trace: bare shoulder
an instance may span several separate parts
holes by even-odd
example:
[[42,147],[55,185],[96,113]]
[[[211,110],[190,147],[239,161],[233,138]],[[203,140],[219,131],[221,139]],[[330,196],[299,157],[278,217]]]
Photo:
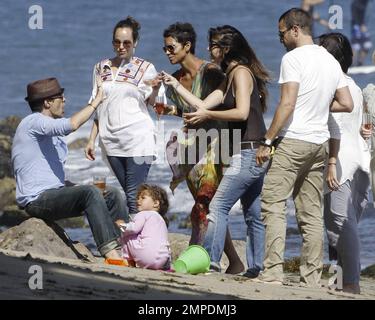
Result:
[[236,84],[240,83],[244,83],[252,85],[253,83],[253,77],[254,77],[251,71],[248,67],[244,66],[237,66],[233,73],[233,79],[235,83]]

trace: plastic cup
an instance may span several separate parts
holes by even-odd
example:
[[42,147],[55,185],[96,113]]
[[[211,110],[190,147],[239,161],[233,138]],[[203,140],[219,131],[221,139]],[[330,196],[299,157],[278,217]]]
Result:
[[180,255],[173,265],[175,271],[180,273],[184,273],[195,274],[204,273],[209,271],[210,262],[210,258],[206,250],[202,246],[196,245],[191,245]]

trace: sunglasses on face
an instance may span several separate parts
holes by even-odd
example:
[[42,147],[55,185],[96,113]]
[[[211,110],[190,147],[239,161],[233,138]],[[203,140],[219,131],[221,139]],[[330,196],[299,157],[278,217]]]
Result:
[[163,46],[162,48],[165,53],[169,53],[174,54],[176,50],[176,49],[177,48],[172,45],[166,45],[168,46]]
[[304,27],[299,25],[300,24],[295,24],[283,31],[279,31],[278,35],[279,35],[280,42],[283,42],[284,41],[284,37],[286,33],[286,32],[290,31],[293,27],[298,27],[302,29]]
[[57,95],[59,96],[54,96],[49,98],[50,100],[54,100],[59,99],[64,100],[64,96],[62,95]]
[[221,46],[216,42],[210,42],[208,47],[209,49],[209,51],[211,51],[216,48],[221,48]]
[[128,40],[122,41],[121,41],[117,39],[116,39],[112,41],[113,45],[118,48],[119,47],[120,47],[122,43],[123,47],[131,47],[133,44],[133,42]]

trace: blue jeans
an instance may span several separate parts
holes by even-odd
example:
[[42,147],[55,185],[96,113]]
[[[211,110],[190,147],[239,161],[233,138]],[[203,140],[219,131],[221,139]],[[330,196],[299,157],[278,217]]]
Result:
[[135,214],[138,212],[136,199],[138,187],[143,183],[145,183],[153,160],[153,156],[139,157],[127,157],[107,156],[110,165],[124,191],[127,199],[127,205],[129,214]]
[[94,186],[86,185],[78,186],[64,187],[57,189],[52,189],[44,191],[38,198],[27,205],[25,209],[30,216],[51,221],[80,216],[85,212],[96,243],[99,251],[103,256],[110,251],[118,247],[117,239],[120,235],[119,228],[115,226],[114,221],[121,219],[128,221],[128,219],[120,191],[111,187],[106,188],[107,191],[104,196],[100,190]]
[[242,207],[245,221],[247,225],[247,237],[246,252],[248,268],[247,273],[257,275],[262,268],[264,252],[264,226],[261,220],[260,194],[262,189],[263,181],[268,163],[266,163],[261,166],[256,166],[256,149],[246,149],[241,151],[241,155],[236,155],[232,157],[230,166],[225,173],[223,178],[209,206],[208,227],[203,245],[210,255],[212,268],[220,272],[220,261],[223,253],[229,212],[238,199],[241,199]]

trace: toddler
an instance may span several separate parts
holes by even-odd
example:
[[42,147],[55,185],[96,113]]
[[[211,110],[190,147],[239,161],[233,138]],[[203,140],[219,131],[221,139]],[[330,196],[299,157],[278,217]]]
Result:
[[168,220],[165,216],[169,206],[168,198],[166,192],[161,188],[154,185],[142,184],[139,188],[137,196],[137,206],[138,212],[132,221],[128,223],[117,222],[122,232],[121,240],[122,246],[122,252],[123,258],[127,261],[130,266],[135,266],[150,269],[160,269],[164,270],[169,269],[171,257],[170,252],[170,246],[168,240]]

